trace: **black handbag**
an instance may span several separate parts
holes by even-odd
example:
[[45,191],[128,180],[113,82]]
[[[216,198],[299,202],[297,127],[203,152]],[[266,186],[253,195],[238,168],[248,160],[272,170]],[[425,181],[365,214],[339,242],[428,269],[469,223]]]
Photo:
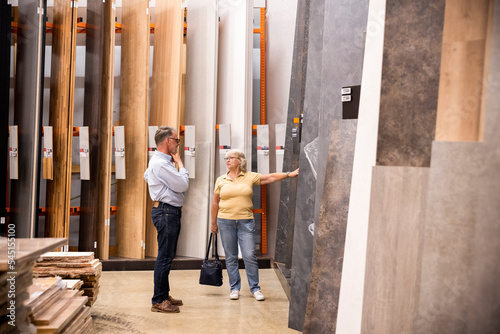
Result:
[[200,276],[199,280],[199,284],[206,285],[218,286],[222,286],[223,282],[222,277],[222,265],[219,259],[217,248],[217,234],[215,234],[214,241],[215,259],[211,260],[208,259],[210,249],[212,240],[213,233],[211,233],[208,245],[206,256],[202,263]]

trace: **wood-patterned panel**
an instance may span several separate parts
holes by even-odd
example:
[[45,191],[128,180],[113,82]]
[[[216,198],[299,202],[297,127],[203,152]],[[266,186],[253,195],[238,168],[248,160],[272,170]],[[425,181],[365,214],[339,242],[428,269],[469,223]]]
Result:
[[373,169],[372,190],[368,236],[362,326],[361,333],[411,333],[415,316],[418,300],[422,249],[423,247],[425,211],[430,168],[397,167],[382,167],[378,166]]
[[484,75],[486,42],[491,0],[478,0],[473,2],[466,0],[456,0],[447,2],[445,12],[439,93],[436,129],[436,140],[449,141],[478,141],[481,136],[481,118],[483,87],[485,83]]
[[[176,0],[165,0],[156,2],[155,13],[155,26],[153,60],[153,70],[151,92],[151,108],[149,126],[168,126],[172,127],[178,131],[181,124],[181,94],[182,72],[182,56],[183,34],[183,20],[184,16],[180,1]],[[146,220],[146,256],[156,257],[158,250],[156,230],[152,222],[151,217],[152,202],[149,194],[147,197]],[[179,145],[180,150],[183,145]]]
[[146,194],[146,184],[143,175],[147,167],[147,140],[149,81],[149,59],[150,29],[149,0],[130,0],[123,3],[122,12],[121,55],[120,104],[119,123],[125,127],[125,138],[126,180],[117,180],[117,201],[116,236],[117,256],[133,258],[144,258],[144,250]]
[[47,193],[46,200],[47,212],[45,226],[45,236],[50,237],[69,237],[69,218],[71,183],[71,163],[72,159],[74,96],[75,81],[76,35],[77,6],[72,6],[70,1],[64,0],[55,0],[53,10],[53,21],[54,27],[53,32],[50,93],[49,125],[53,126],[53,145],[54,179],[47,181]]

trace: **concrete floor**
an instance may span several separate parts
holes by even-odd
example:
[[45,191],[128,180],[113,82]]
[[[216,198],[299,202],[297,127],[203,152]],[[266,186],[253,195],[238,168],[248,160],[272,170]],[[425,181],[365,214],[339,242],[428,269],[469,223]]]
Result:
[[260,286],[267,300],[259,302],[254,299],[249,290],[244,270],[240,270],[242,278],[242,292],[239,300],[230,300],[227,272],[223,271],[223,287],[202,286],[198,284],[199,270],[175,270],[170,273],[171,296],[184,301],[180,313],[168,314],[150,312],[153,287],[153,271],[126,271],[116,272],[106,271],[102,273],[98,298],[92,309],[95,333],[201,333],[205,334],[216,333],[299,333],[288,328],[288,316],[289,302],[273,269],[260,269]]

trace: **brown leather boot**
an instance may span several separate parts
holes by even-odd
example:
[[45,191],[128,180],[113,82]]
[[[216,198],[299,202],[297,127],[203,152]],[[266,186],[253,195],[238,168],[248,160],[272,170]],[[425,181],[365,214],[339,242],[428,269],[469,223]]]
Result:
[[177,300],[173,298],[170,296],[166,299],[173,305],[178,306],[182,306],[183,304],[182,300]]
[[152,312],[171,313],[176,313],[180,312],[180,309],[176,306],[171,304],[169,300],[166,300],[161,303],[157,303],[152,305],[151,310]]

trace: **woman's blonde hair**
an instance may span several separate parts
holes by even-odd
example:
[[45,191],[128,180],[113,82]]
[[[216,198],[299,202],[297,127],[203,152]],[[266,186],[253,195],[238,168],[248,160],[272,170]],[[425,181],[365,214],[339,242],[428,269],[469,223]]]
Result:
[[247,162],[244,154],[241,150],[237,149],[232,149],[228,151],[225,156],[226,158],[231,157],[236,157],[240,162],[240,170],[243,172],[247,172]]

